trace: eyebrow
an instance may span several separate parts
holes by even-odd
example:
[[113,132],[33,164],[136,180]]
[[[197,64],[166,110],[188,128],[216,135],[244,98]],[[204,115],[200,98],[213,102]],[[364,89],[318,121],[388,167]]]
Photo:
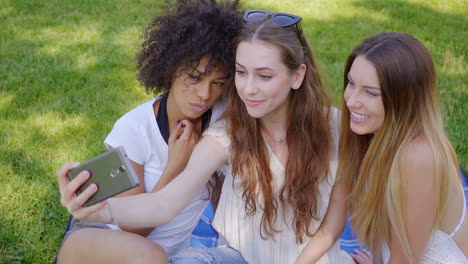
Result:
[[[370,89],[381,90],[381,88],[370,86],[362,86],[362,87]],[[353,80],[350,75],[349,72],[347,76],[348,80],[353,81]]]
[[[260,68],[255,68],[256,71],[268,70],[274,72],[275,72],[275,70],[271,68],[267,67],[258,67]],[[245,68],[243,65],[237,62],[236,61],[236,65],[240,66],[241,67]]]
[[[198,76],[204,76],[205,74],[205,72],[203,72],[197,69],[194,69],[194,72],[196,72],[200,75]],[[228,75],[219,77],[219,78],[214,79],[216,80],[221,80],[228,79],[229,77],[229,73]]]

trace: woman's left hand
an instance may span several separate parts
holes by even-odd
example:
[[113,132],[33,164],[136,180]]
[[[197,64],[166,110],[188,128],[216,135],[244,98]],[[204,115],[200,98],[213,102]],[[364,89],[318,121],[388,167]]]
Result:
[[354,250],[355,254],[350,254],[355,262],[359,264],[373,264],[373,256],[371,252],[366,249],[361,250],[363,251],[358,250]]
[[199,140],[201,136],[199,131],[195,127],[189,120],[182,120],[173,130],[170,135],[168,142],[169,149],[168,154],[168,161],[166,165],[166,171],[172,175],[178,175],[185,168],[193,150]]

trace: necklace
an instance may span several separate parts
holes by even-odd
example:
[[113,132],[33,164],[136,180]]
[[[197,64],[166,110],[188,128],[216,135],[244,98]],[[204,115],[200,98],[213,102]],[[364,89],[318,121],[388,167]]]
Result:
[[270,138],[270,139],[274,144],[275,145],[281,145],[285,143],[286,143],[286,138],[281,138],[277,140],[274,139],[268,131],[267,129],[263,129],[265,132],[268,138]]
[[281,138],[277,140],[273,139],[273,138],[266,128],[261,130],[265,130],[266,142],[270,147],[273,154],[280,163],[285,167],[287,163],[288,151],[287,141],[287,137]]

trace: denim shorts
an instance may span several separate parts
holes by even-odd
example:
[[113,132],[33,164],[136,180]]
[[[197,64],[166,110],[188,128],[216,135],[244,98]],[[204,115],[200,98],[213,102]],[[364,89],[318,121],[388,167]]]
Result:
[[71,233],[80,229],[87,228],[111,229],[115,229],[110,226],[110,225],[106,224],[89,222],[84,221],[76,219],[72,216],[70,216],[66,231],[62,239],[61,245],[59,249],[59,252],[64,243]]
[[236,250],[229,246],[220,246],[218,247],[213,247],[209,248],[205,247],[195,247],[189,248],[180,252],[174,256],[169,259],[169,264],[235,264],[248,264],[239,251]]

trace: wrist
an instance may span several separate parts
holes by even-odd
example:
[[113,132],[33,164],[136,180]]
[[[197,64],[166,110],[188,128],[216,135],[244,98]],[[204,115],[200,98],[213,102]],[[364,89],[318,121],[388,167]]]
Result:
[[100,222],[108,224],[117,225],[117,222],[115,217],[113,214],[113,213],[110,201],[109,199],[108,201],[104,207],[100,210],[99,214]]

